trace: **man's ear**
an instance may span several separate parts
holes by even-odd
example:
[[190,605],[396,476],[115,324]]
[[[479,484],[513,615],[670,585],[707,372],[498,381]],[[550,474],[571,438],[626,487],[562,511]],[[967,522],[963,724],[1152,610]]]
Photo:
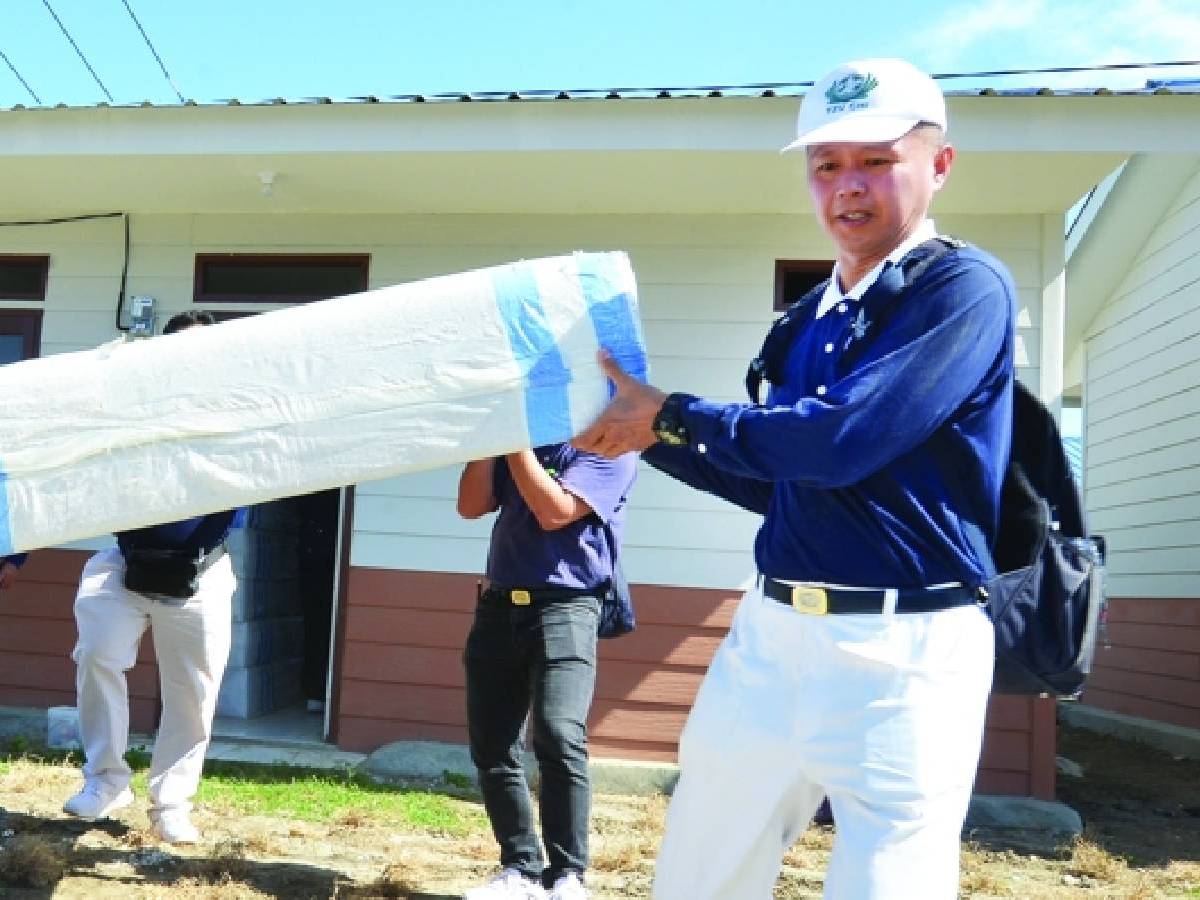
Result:
[[956,156],[956,152],[953,146],[949,144],[945,144],[935,152],[932,162],[934,171],[934,189],[939,191],[945,183]]

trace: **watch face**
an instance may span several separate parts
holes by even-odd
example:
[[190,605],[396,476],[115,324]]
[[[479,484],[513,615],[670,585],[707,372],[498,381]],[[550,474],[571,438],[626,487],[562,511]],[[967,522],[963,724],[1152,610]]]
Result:
[[660,442],[673,446],[679,446],[688,444],[688,435],[687,430],[681,420],[680,399],[678,395],[669,395],[660,410],[653,424],[652,429]]
[[675,446],[682,445],[686,443],[685,439],[679,434],[673,431],[664,429],[655,431],[656,435],[661,442],[666,444]]

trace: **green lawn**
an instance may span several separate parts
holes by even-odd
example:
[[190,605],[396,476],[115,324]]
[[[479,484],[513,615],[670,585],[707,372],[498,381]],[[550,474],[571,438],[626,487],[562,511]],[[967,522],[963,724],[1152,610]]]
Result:
[[486,819],[479,804],[448,793],[422,788],[380,786],[358,775],[297,770],[286,767],[232,767],[214,764],[202,779],[197,801],[214,808],[226,808],[244,815],[261,815],[312,821],[326,821],[350,814],[365,816],[375,821],[418,830],[458,836],[486,829]]
[[[379,785],[360,773],[315,770],[283,765],[242,764],[209,760],[195,801],[213,809],[225,810],[234,815],[257,815],[317,822],[349,817],[367,819],[403,830],[459,836],[488,832],[488,823],[477,794],[448,772],[445,784],[426,787]],[[25,741],[13,740],[0,760],[0,775],[10,771],[14,759],[22,758],[54,764],[81,765],[79,754],[29,747]],[[125,756],[134,769],[133,790],[145,797],[149,754],[135,748]]]

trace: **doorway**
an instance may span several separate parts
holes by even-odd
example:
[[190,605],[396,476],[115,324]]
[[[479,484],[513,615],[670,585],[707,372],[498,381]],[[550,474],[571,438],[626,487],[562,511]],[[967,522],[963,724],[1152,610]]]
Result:
[[244,525],[230,533],[229,550],[238,584],[234,594],[231,651],[218,698],[214,737],[294,742],[323,742],[329,734],[329,700],[332,684],[331,659],[335,617],[344,489],[337,488],[255,505],[246,510]]
[[[261,504],[248,508],[243,527],[232,532],[230,551],[238,583],[234,598],[232,648],[218,700],[214,737],[291,743],[325,741],[330,733],[330,699],[333,686],[332,661],[347,500],[349,489],[333,489]],[[242,253],[197,253],[192,299],[212,311],[218,321],[249,315],[282,304],[306,303],[368,290],[369,254]]]

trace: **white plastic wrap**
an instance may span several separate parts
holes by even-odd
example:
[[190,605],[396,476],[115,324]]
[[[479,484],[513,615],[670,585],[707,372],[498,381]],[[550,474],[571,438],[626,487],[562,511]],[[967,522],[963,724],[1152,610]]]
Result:
[[431,468],[567,439],[592,421],[607,402],[609,387],[595,359],[598,347],[606,347],[628,371],[644,378],[646,369],[633,272],[624,253],[587,253],[523,262],[360,293],[158,337],[0,366],[0,555],[331,487]]

